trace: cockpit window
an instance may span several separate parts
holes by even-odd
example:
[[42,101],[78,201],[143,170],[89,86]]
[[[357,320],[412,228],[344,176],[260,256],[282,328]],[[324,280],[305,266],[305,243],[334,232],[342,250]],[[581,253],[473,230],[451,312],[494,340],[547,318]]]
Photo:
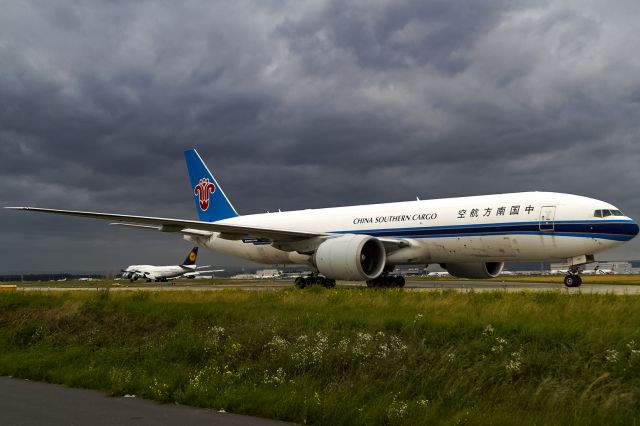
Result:
[[598,209],[600,210],[595,210],[594,215],[596,217],[620,216],[624,216],[624,215],[620,210]]

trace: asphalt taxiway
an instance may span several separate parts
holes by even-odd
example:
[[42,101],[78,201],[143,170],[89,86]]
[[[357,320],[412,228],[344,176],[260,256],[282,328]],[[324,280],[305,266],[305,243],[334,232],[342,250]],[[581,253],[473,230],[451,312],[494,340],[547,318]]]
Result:
[[288,425],[284,422],[189,407],[172,404],[162,404],[133,397],[109,397],[98,391],[70,388],[58,385],[30,381],[4,377],[0,377],[0,425],[25,426],[45,425],[54,426],[82,425],[105,426],[128,425],[194,425],[267,426]]
[[[501,291],[512,292],[529,291],[533,292],[556,291],[572,294],[601,294],[640,295],[640,285],[610,284],[584,284],[577,288],[568,288],[560,283],[529,282],[525,281],[517,282],[482,281],[462,280],[458,281],[448,280],[437,281],[413,280],[408,280],[404,288],[409,291],[448,291],[471,292]],[[231,282],[227,284],[203,285],[194,285],[179,283],[175,285],[123,286],[111,287],[109,291],[219,291],[227,289],[236,289],[250,291],[275,291],[293,287],[293,283],[289,281],[269,281],[263,283],[253,281],[249,282]],[[53,291],[96,291],[104,288],[87,286],[83,287],[64,287],[56,285],[50,286],[20,286],[17,291],[38,291],[42,292]],[[367,287],[364,283],[338,282],[337,288]]]

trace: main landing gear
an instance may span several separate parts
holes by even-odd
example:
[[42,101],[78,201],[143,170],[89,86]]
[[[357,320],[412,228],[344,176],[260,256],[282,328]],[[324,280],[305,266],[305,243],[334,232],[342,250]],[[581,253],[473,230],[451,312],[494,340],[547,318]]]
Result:
[[392,275],[383,274],[374,279],[366,281],[367,287],[386,288],[393,287],[402,288],[405,284],[405,280],[403,276],[399,275],[394,276]]
[[579,274],[579,268],[576,266],[572,266],[569,270],[567,275],[566,275],[564,279],[564,283],[566,287],[578,287],[582,284],[582,280]]
[[306,277],[297,277],[295,280],[295,286],[300,289],[303,289],[308,286],[315,285],[320,285],[326,288],[332,288],[336,286],[336,281],[332,279],[325,278],[318,275],[310,275]]

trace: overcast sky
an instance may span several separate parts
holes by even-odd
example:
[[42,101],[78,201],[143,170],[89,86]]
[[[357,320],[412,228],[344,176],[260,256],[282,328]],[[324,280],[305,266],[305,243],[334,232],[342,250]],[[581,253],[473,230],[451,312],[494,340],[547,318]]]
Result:
[[[639,1],[369,1],[94,1],[0,1],[0,205],[25,205],[185,218],[197,218],[181,151],[196,146],[241,214],[282,210],[530,190],[546,190],[579,194],[610,201],[636,220],[640,218],[640,21]],[[191,246],[178,236],[110,227],[104,222],[0,210],[0,273],[39,271],[85,271],[118,269],[132,263],[178,263]],[[608,259],[640,258],[640,241],[602,255]],[[219,265],[239,263],[209,251],[201,251],[201,262]]]

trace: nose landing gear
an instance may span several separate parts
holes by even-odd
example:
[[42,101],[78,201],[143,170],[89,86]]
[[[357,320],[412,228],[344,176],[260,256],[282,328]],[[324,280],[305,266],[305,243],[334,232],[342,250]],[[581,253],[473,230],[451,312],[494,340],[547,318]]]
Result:
[[565,276],[564,281],[565,286],[570,288],[574,287],[578,287],[582,284],[582,280],[579,274],[580,270],[579,266],[575,265],[570,267],[567,275]]
[[566,287],[578,287],[582,284],[582,280],[580,276],[577,274],[573,274],[569,273],[571,274],[566,275],[564,279],[564,283]]

